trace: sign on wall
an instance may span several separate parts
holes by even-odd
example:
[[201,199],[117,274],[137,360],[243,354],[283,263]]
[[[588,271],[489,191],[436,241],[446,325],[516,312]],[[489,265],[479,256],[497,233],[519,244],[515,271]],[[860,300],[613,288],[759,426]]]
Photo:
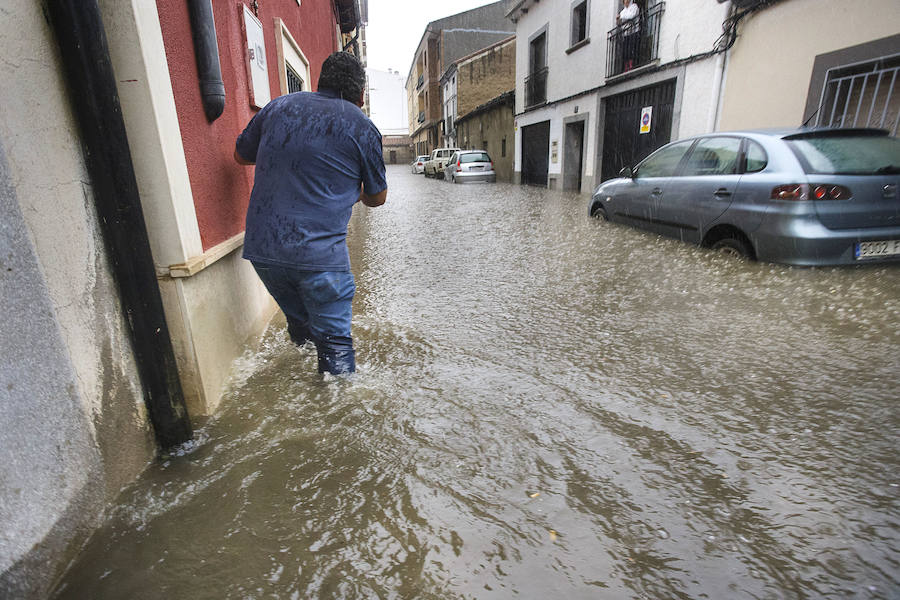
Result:
[[645,134],[651,132],[652,112],[652,106],[647,107],[642,108],[640,123],[640,134]]
[[246,56],[250,93],[250,100],[252,105],[258,108],[265,106],[271,99],[266,58],[265,45],[262,24],[252,13],[247,5],[243,5],[243,19],[246,47]]

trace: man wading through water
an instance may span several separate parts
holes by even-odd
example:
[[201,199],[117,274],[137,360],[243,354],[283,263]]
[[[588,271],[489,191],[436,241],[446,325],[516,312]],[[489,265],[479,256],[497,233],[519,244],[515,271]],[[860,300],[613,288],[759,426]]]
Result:
[[291,340],[299,346],[310,340],[317,346],[319,373],[343,374],[355,372],[355,354],[351,334],[351,305],[355,290],[346,241],[347,228],[354,204],[358,201],[372,208],[385,204],[387,190],[380,132],[359,108],[363,103],[366,71],[356,57],[346,52],[336,52],[324,60],[316,92],[298,92],[275,98],[256,114],[237,139],[234,158],[240,164],[255,165],[255,180],[248,208],[243,257],[251,261],[257,273],[286,316]]

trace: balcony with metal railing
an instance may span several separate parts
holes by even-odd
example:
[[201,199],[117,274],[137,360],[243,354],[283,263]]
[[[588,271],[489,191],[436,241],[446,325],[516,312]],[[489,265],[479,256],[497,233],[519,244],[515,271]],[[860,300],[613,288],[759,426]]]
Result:
[[665,6],[665,2],[658,2],[645,12],[641,12],[637,19],[623,22],[608,32],[607,41],[607,58],[606,77],[611,78],[656,61],[659,57],[658,53],[660,25]]
[[547,102],[547,79],[549,70],[548,67],[544,67],[531,73],[525,80],[525,108],[536,106]]

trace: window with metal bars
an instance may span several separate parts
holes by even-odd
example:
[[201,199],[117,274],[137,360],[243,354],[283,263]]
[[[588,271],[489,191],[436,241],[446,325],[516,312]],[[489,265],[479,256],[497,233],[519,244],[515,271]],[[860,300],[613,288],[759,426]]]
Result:
[[298,92],[303,90],[303,79],[292,69],[290,65],[286,64],[286,76],[288,91],[288,93]]
[[872,127],[886,129],[897,135],[900,118],[900,80],[900,53],[890,56],[855,64],[833,68],[828,71],[816,115],[816,126],[845,128],[854,127]]

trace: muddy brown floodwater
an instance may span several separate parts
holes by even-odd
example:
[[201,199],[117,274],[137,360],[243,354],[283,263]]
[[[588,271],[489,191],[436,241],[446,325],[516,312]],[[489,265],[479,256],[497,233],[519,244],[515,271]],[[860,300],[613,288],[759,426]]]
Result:
[[632,599],[899,598],[900,594],[898,403],[900,376],[900,266],[802,269],[734,260],[667,239],[587,218],[586,196],[502,184],[459,186],[415,176],[402,166],[389,168],[390,198],[383,208],[355,212],[349,239],[358,288],[353,322],[360,370],[352,380],[317,376],[313,350],[292,348],[281,321],[274,322],[260,348],[239,359],[219,413],[199,428],[195,447],[152,465],[138,482],[126,489],[57,589],[57,598]]

